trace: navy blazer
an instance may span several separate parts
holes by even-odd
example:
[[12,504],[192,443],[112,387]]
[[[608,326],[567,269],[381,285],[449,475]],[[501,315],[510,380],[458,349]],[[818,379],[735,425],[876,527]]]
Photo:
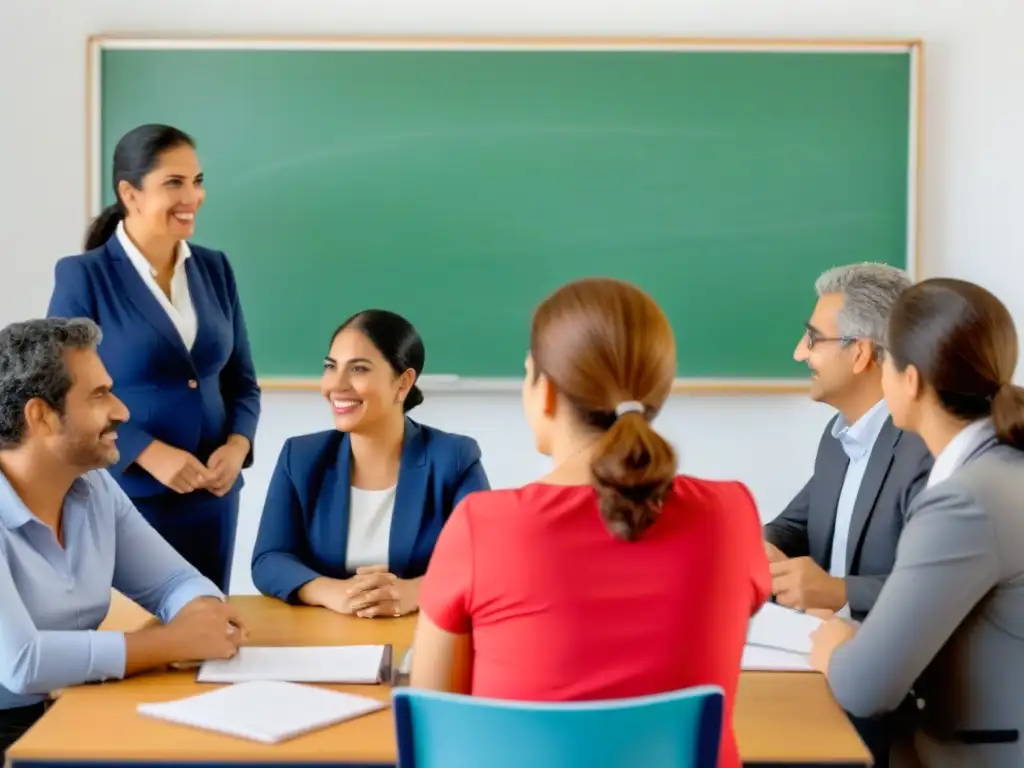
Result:
[[[350,438],[347,433],[331,430],[288,439],[283,446],[268,491],[251,562],[254,585],[264,594],[295,604],[299,603],[297,592],[303,585],[320,576],[341,579],[352,577],[345,566],[349,524],[351,460]],[[424,426],[407,418],[389,540],[389,571],[402,579],[423,576],[443,525],[461,499],[472,492],[490,489],[476,440]]]
[[[197,314],[197,336],[191,351],[186,348],[171,319],[136,270],[115,234],[102,246],[86,253],[59,259],[55,269],[55,285],[48,311],[50,317],[87,317],[97,322],[104,334],[98,352],[114,383],[114,392],[130,410],[130,420],[118,429],[119,460],[110,470],[129,497],[145,497],[169,490],[133,462],[154,439],[194,454],[202,462],[232,434],[241,434],[253,445],[260,411],[260,394],[233,272],[224,253],[188,243],[192,254],[185,262],[189,290]],[[251,450],[244,466],[251,466],[253,455]],[[241,487],[241,474],[235,487]]]

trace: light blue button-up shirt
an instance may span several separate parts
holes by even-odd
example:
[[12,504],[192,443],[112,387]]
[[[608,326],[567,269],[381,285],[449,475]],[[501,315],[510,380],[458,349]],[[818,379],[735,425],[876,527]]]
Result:
[[857,496],[875,443],[889,415],[885,401],[881,400],[852,425],[848,425],[841,414],[832,426],[832,436],[839,441],[849,461],[837,506],[829,573],[833,576],[841,578],[846,576],[846,560],[849,533]]
[[125,676],[126,646],[123,632],[96,631],[108,612],[112,586],[167,622],[184,606],[198,596],[224,597],[216,586],[187,563],[146,521],[106,471],[92,471],[76,480],[65,498],[62,520],[64,547],[60,546],[52,530],[29,511],[0,471],[0,710],[26,706],[45,700],[47,694],[63,687]]

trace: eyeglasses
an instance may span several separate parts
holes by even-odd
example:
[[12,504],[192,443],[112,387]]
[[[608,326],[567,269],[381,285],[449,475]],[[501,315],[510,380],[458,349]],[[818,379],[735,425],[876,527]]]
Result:
[[[805,332],[804,336],[808,350],[814,349],[815,344],[822,342],[834,342],[838,343],[842,346],[846,346],[861,339],[849,336],[827,337],[819,335],[816,331],[811,328],[805,328]],[[884,359],[886,354],[885,346],[872,342],[876,359],[880,361]]]
[[817,332],[810,328],[805,328],[805,332],[804,336],[806,341],[807,349],[811,351],[817,343],[826,342],[836,342],[843,346],[848,345],[858,340],[854,337],[847,336],[831,337],[820,336]]

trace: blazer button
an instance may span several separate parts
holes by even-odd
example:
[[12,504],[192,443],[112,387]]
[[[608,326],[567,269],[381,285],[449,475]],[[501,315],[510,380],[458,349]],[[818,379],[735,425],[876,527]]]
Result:
[[189,379],[188,384],[189,388],[194,389],[196,389],[198,385],[197,381],[193,379]]

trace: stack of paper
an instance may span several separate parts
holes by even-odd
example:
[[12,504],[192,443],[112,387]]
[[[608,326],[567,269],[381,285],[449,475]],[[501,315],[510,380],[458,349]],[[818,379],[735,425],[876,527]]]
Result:
[[385,708],[388,704],[378,700],[305,685],[276,681],[258,681],[226,686],[210,692],[170,702],[139,704],[136,710],[142,715],[269,744],[274,744],[294,737]]
[[811,649],[810,635],[822,624],[822,620],[813,616],[769,602],[751,619],[748,630],[747,642],[743,657],[742,668],[748,670],[766,670],[811,671],[809,656]]
[[741,665],[741,669],[749,671],[813,671],[806,654],[795,653],[749,644],[744,647]]
[[203,663],[197,675],[197,682],[232,683],[262,680],[314,683],[371,684],[382,682],[381,677],[385,652],[389,646],[375,645],[358,646],[275,647],[243,646],[235,657],[229,660],[213,660]]

